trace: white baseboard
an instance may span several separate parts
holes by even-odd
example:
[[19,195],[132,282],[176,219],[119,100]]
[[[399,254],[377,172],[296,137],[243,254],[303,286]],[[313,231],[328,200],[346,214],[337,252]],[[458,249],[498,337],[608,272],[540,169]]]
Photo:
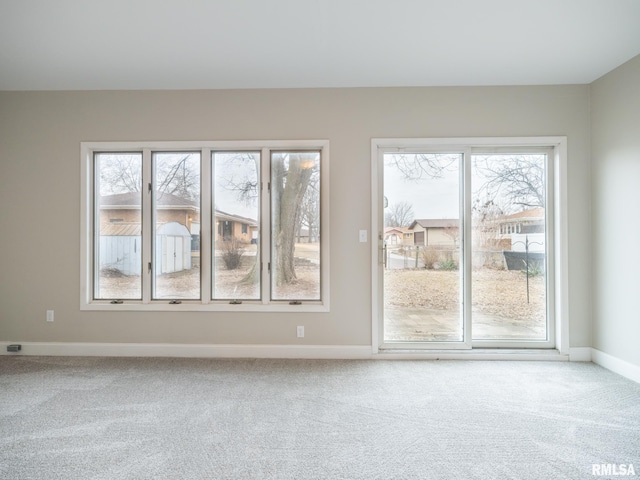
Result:
[[463,350],[424,350],[420,351],[382,350],[372,358],[385,360],[469,360],[492,361],[569,361],[569,356],[560,354],[557,350],[523,349],[494,349],[487,348],[483,349]]
[[592,362],[592,347],[574,347],[569,349],[569,357],[570,361],[575,362]]
[[[395,360],[412,359],[433,360],[437,359],[468,360],[567,360],[566,356],[560,355],[556,352],[497,352],[488,350],[472,352],[397,352],[373,354],[370,346],[348,345],[343,346],[323,345],[241,345],[171,344],[105,343],[38,342],[20,342],[22,349],[17,353],[8,353],[5,348],[12,342],[0,342],[0,355],[61,356],[146,357],[222,358],[340,359],[360,359]],[[569,357],[569,361],[592,361],[599,365],[636,382],[640,383],[640,367],[595,349],[587,347],[571,348]]]
[[640,366],[628,362],[603,352],[592,347],[591,352],[592,361],[597,364],[603,367],[638,383],[640,383]]
[[0,355],[62,356],[93,356],[116,357],[180,357],[203,358],[288,358],[311,359],[364,359],[371,358],[371,346],[293,345],[219,345],[197,344],[152,344],[106,343],[71,343],[29,342],[21,343],[22,350],[18,353],[6,353],[6,347],[10,342],[0,342]]
[[522,360],[565,361],[569,360],[569,356],[560,354],[555,350],[526,350],[480,349],[472,351],[437,351],[433,350],[413,351],[384,351],[374,354],[370,346],[348,345],[344,346],[322,345],[261,345],[249,344],[237,345],[221,344],[217,345],[203,344],[167,344],[121,343],[26,342],[20,343],[22,350],[17,353],[6,353],[6,347],[11,342],[0,342],[0,355],[61,356],[139,357],[227,358],[268,358],[297,359],[364,359],[387,360]]

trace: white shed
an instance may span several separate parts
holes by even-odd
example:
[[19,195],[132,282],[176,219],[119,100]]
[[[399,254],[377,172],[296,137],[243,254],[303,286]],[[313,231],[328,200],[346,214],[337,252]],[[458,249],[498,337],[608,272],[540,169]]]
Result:
[[177,222],[171,222],[159,226],[156,231],[156,243],[155,248],[156,254],[155,265],[157,274],[162,274],[191,269],[191,235],[187,227]]
[[[108,268],[117,270],[126,275],[140,275],[142,269],[141,246],[141,228],[139,223],[123,224],[119,223],[101,227],[99,241],[99,256],[100,268]],[[191,234],[185,226],[177,222],[170,222],[158,226],[156,230],[155,247],[156,256],[155,260],[156,274],[162,274],[191,269]]]
[[140,224],[136,223],[118,223],[105,226],[100,229],[99,244],[99,261],[100,269],[107,268],[119,271],[125,275],[140,275],[142,262],[141,253],[141,245]]

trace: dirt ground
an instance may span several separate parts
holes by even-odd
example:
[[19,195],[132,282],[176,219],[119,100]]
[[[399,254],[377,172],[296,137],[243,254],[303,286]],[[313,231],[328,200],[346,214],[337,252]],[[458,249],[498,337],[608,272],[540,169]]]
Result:
[[[472,300],[473,310],[490,315],[494,315],[519,321],[534,321],[544,318],[546,306],[544,276],[529,277],[529,302],[527,302],[527,279],[525,274],[520,271],[482,269],[472,272]],[[460,275],[458,271],[445,271],[418,269],[409,269],[405,270],[386,270],[384,275],[385,289],[385,307],[426,308],[437,310],[455,310],[459,308],[459,290]]]
[[[540,276],[529,278],[529,299],[527,303],[527,278],[523,272],[502,270],[481,269],[473,272],[472,281],[472,303],[474,312],[511,319],[515,322],[538,322],[544,319],[546,307],[544,277]],[[385,307],[453,311],[459,310],[460,272],[419,269],[388,269],[384,275]],[[260,292],[257,284],[246,279],[247,275],[255,261],[255,256],[247,256],[242,259],[241,269],[227,270],[221,262],[217,263],[216,274],[215,299],[259,299]],[[199,299],[200,268],[195,267],[190,270],[158,276],[156,286],[156,298]],[[319,299],[320,277],[318,264],[301,262],[296,268],[298,283],[274,288],[274,298],[293,299]],[[100,278],[100,297],[108,299],[119,298],[125,299],[140,298],[140,277],[113,274]]]
[[[260,298],[260,294],[258,284],[245,279],[255,261],[255,257],[242,257],[241,269],[227,270],[221,262],[217,265],[216,272],[215,299],[238,299],[248,300]],[[200,293],[200,270],[197,266],[192,269],[158,276],[156,280],[155,299],[199,299]],[[274,288],[273,299],[319,299],[320,280],[319,267],[313,264],[305,264],[296,266],[296,273],[299,279],[296,283]],[[109,299],[133,299],[140,298],[140,277],[123,275],[113,272],[100,278],[100,298]]]

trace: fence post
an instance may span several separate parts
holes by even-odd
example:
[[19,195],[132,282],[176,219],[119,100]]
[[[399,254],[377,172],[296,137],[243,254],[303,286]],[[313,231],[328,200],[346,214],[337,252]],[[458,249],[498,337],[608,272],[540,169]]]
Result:
[[415,263],[415,267],[417,270],[418,266],[419,248],[419,247],[417,244],[416,248]]

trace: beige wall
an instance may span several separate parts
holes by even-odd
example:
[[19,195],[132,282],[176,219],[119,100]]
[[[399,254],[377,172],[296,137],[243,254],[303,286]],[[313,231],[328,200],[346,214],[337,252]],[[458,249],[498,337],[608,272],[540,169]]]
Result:
[[[571,346],[590,346],[590,241],[589,86],[544,86],[536,87],[425,88],[196,91],[64,92],[0,92],[0,221],[1,308],[0,341],[87,342],[129,342],[362,345],[371,343],[371,244],[358,242],[358,229],[370,229],[370,142],[372,137],[444,137],[564,135],[568,136],[569,302]],[[331,152],[331,312],[302,314],[211,313],[103,312],[80,311],[80,141],[225,140],[235,139],[329,139]],[[306,325],[305,339],[295,337],[295,325]],[[45,323],[46,309],[55,309],[55,323]]]
[[640,367],[640,309],[637,302],[640,297],[640,178],[640,55],[596,81],[591,85],[593,186],[592,195],[593,223],[593,347],[603,352],[636,365]]

